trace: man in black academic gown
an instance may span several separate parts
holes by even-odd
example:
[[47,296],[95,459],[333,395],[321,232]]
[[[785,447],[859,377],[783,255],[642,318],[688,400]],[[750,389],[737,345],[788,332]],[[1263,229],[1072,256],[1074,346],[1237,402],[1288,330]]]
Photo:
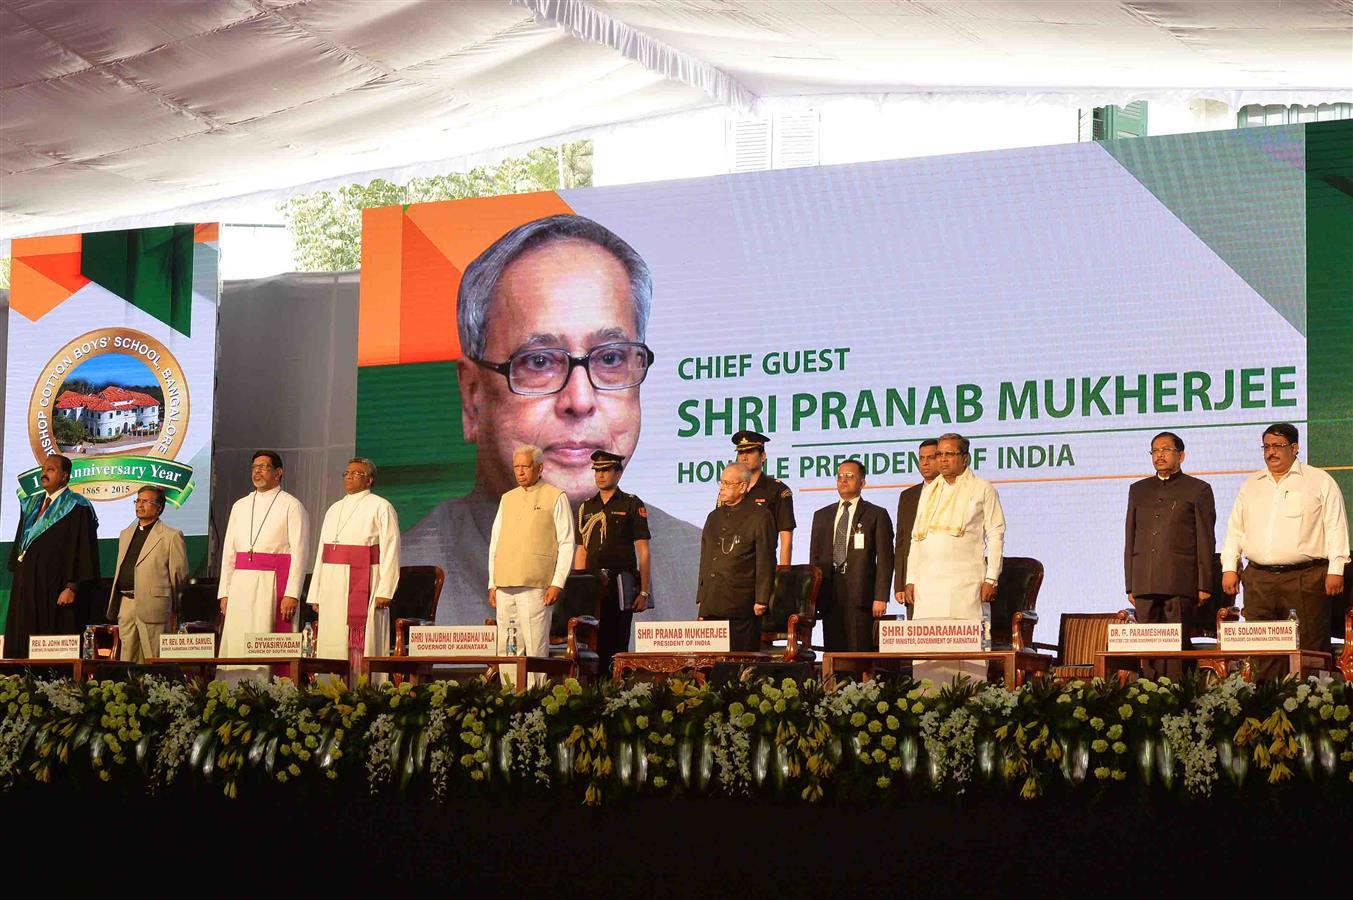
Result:
[[98,589],[100,576],[97,537],[97,518],[88,499],[68,488],[72,465],[68,457],[53,453],[43,461],[40,482],[44,493],[32,495],[22,503],[20,521],[9,561],[13,582],[5,630],[4,655],[8,658],[26,658],[31,635],[79,634],[88,622],[91,597]]
[[719,491],[719,506],[709,514],[702,532],[697,603],[700,619],[729,620],[730,651],[758,651],[761,646],[762,617],[770,605],[774,588],[776,533],[772,513],[747,498],[751,472],[742,463],[733,463],[722,469]]

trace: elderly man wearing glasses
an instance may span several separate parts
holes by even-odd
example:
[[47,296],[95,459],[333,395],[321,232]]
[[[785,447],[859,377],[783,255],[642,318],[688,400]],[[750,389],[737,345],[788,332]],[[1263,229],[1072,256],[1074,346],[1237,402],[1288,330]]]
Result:
[[[629,462],[638,441],[641,425],[640,388],[655,357],[644,341],[653,289],[647,264],[627,243],[598,223],[577,215],[556,215],[524,224],[502,236],[467,267],[458,293],[458,328],[463,357],[457,364],[464,440],[477,445],[475,485],[468,495],[442,502],[404,536],[403,563],[440,565],[447,576],[437,619],[446,624],[481,622],[487,612],[488,544],[500,497],[514,488],[513,451],[520,446],[538,446],[549,482],[561,489],[575,507],[596,492],[591,459],[597,449],[615,453]],[[649,525],[654,542],[664,549],[653,561],[653,593],[673,600],[662,607],[662,618],[690,619],[695,613],[696,571],[679,563],[698,555],[699,530],[649,505]]]

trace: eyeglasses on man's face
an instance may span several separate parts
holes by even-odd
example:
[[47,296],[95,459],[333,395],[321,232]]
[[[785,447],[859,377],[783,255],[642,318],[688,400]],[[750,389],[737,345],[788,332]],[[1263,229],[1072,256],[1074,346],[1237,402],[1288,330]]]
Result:
[[654,354],[645,344],[638,342],[610,342],[593,347],[581,356],[573,356],[564,348],[530,348],[513,353],[506,362],[496,363],[477,358],[473,361],[504,376],[512,393],[527,396],[542,396],[557,393],[564,389],[575,367],[584,367],[594,390],[615,391],[636,387],[643,382],[654,359]]
[[1293,445],[1290,443],[1266,443],[1261,444],[1261,450],[1265,453],[1285,450]]
[[935,458],[943,459],[960,457],[964,455],[964,454],[958,451],[940,451],[935,454]]

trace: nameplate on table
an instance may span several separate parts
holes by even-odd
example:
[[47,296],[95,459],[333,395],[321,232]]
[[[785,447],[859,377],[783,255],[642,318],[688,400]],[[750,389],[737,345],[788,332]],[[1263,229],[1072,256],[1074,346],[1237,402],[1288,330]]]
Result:
[[728,652],[730,647],[729,622],[712,620],[708,621],[675,621],[635,624],[635,652],[643,653]]
[[302,653],[302,643],[303,637],[302,633],[275,632],[267,633],[245,634],[242,656],[247,658],[254,657],[260,658],[277,657],[300,657]]
[[497,628],[493,626],[412,626],[408,632],[408,655],[412,657],[441,656],[497,656]]
[[1269,621],[1233,621],[1221,622],[1218,634],[1218,646],[1224,652],[1244,652],[1270,650],[1293,651],[1297,650],[1297,623],[1291,620]]
[[81,634],[73,635],[34,635],[29,638],[29,652],[28,657],[34,659],[78,659],[81,655]]
[[981,619],[922,619],[924,620],[879,621],[879,653],[927,653],[982,652]]
[[216,655],[215,633],[164,634],[160,638],[159,648],[157,656],[164,659],[198,659],[211,658]]
[[1178,651],[1182,646],[1182,625],[1178,623],[1112,623],[1108,626],[1106,650],[1111,653],[1135,652]]

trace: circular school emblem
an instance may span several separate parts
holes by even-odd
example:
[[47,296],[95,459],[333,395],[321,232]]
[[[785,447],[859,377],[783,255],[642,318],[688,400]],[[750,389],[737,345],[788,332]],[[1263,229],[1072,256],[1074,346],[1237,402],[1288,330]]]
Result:
[[[45,364],[34,387],[27,413],[27,426],[34,458],[40,463],[51,453],[62,453],[73,461],[70,486],[93,501],[117,500],[148,484],[163,487],[170,502],[179,506],[192,489],[191,468],[174,460],[186,436],[190,407],[189,389],[178,361],[163,343],[148,334],[129,328],[109,327],[87,332],[68,343]],[[40,468],[20,475],[20,495],[39,490]]]

